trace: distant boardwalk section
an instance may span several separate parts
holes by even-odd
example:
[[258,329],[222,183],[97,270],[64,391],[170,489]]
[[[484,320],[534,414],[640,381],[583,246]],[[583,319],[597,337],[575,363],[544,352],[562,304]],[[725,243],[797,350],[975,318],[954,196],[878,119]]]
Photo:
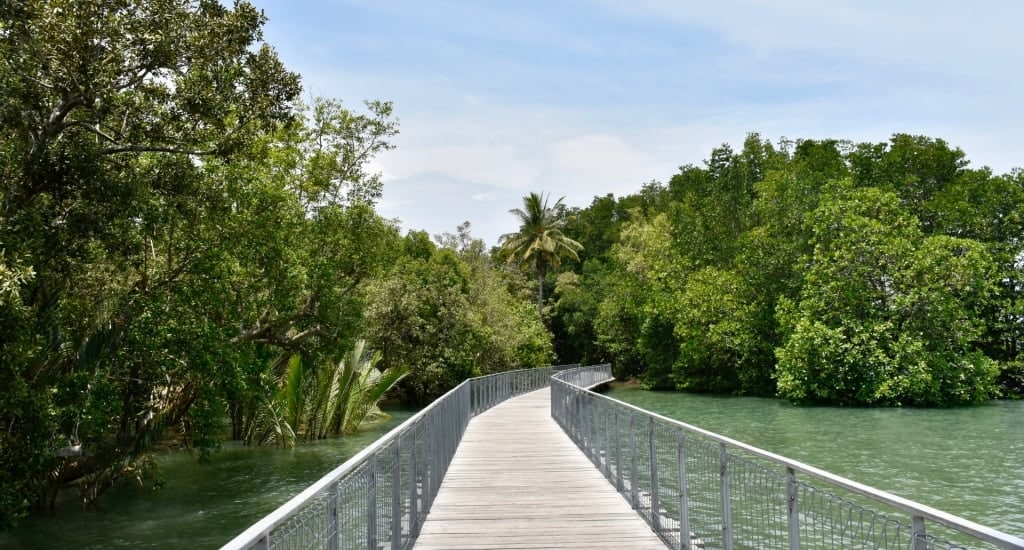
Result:
[[469,425],[414,547],[419,550],[506,548],[629,548],[662,550],[666,547],[554,421],[550,415],[550,390],[546,388],[507,401],[477,416]]

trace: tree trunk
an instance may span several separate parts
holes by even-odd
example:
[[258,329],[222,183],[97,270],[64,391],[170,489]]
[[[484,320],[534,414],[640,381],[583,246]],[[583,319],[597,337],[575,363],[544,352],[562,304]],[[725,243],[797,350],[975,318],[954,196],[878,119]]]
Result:
[[542,270],[538,270],[538,299],[537,301],[538,315],[543,324],[543,311],[544,293],[543,291],[544,273]]

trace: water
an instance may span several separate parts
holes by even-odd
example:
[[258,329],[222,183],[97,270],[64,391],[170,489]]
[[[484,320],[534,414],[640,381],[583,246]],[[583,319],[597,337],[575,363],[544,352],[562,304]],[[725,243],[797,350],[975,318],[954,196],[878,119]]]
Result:
[[246,447],[231,443],[213,456],[212,463],[200,466],[195,457],[182,452],[169,452],[157,456],[167,484],[160,490],[143,489],[131,483],[122,483],[112,488],[101,498],[97,509],[84,511],[74,502],[71,492],[63,498],[56,517],[29,517],[14,531],[0,534],[0,548],[11,549],[64,548],[90,549],[123,548],[217,548],[413,414],[407,411],[389,411],[391,418],[355,435],[297,446],[293,449]]
[[776,399],[698,395],[670,392],[648,392],[633,386],[614,386],[608,396],[829,471],[854,480],[960,516],[1020,537],[1024,534],[1024,401],[996,401],[977,407],[946,409],[811,407],[793,405]]

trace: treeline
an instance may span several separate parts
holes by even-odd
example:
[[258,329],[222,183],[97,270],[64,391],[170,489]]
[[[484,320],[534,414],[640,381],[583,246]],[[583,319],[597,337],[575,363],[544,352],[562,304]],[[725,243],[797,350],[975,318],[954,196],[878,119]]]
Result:
[[261,36],[264,15],[243,1],[230,8],[217,1],[68,2],[64,1],[0,2],[0,297],[0,528],[11,525],[31,507],[50,509],[60,488],[73,484],[84,504],[93,501],[119,479],[152,475],[151,449],[163,439],[195,449],[202,458],[229,436],[248,443],[286,443],[350,431],[389,382],[403,376],[394,395],[410,402],[427,402],[468,376],[551,363],[552,344],[518,275],[495,267],[466,225],[434,242],[422,232],[401,236],[396,224],[373,210],[383,184],[366,166],[399,131],[390,103],[371,101],[359,112],[327,98],[300,103],[300,77],[286,69]]
[[1024,259],[1024,171],[995,175],[987,168],[970,168],[964,152],[939,139],[899,134],[886,143],[856,143],[832,140],[782,140],[776,145],[752,133],[738,152],[723,144],[700,166],[686,165],[665,184],[651,182],[634,195],[596,197],[589,207],[569,211],[565,232],[586,246],[575,271],[548,278],[556,296],[549,308],[560,361],[588,363],[611,360],[620,376],[637,376],[650,388],[783,397],[798,402],[902,405],[956,405],[1023,393],[1024,377],[1020,354],[1024,325],[1021,270]]

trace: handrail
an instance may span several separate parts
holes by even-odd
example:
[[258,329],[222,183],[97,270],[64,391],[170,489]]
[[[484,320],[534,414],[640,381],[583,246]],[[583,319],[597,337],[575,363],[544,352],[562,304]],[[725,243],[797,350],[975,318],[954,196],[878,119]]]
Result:
[[[710,465],[718,485],[717,506],[723,547],[731,548],[733,538],[742,527],[733,524],[734,507],[744,503],[730,493],[729,469],[732,464],[746,476],[776,484],[780,488],[778,517],[785,518],[786,525],[778,525],[775,534],[785,536],[790,548],[799,548],[802,533],[806,536],[804,521],[826,521],[810,515],[818,511],[801,509],[801,494],[816,499],[830,499],[829,504],[854,510],[882,526],[896,530],[895,537],[906,536],[915,550],[945,543],[950,548],[958,548],[955,544],[939,540],[925,530],[925,519],[958,533],[1003,548],[1024,549],[1024,540],[951,514],[721,435],[640,408],[591,391],[589,387],[607,380],[610,370],[607,364],[554,373],[552,384],[552,415],[568,434],[633,504],[647,521],[673,547],[688,548],[697,535],[705,541],[715,535],[698,532],[687,510],[692,493],[686,485],[699,473],[686,468],[695,459],[686,457],[687,439],[695,439],[694,448],[717,442],[719,448]],[[891,518],[869,510],[860,504],[795,478],[798,473],[908,514],[912,523],[895,525]],[[678,500],[668,507],[659,497],[666,489],[659,479],[659,472],[669,472],[675,486],[668,488]],[[672,512],[680,521],[668,521],[677,528],[670,534],[663,527],[666,512]],[[733,483],[732,493],[741,493],[746,490]],[[862,538],[879,535],[865,529]],[[637,451],[637,437],[646,440]],[[619,425],[629,423],[628,434]],[[842,525],[841,529],[848,532],[852,525]],[[690,531],[692,539],[680,535]]]
[[410,547],[425,518],[470,418],[516,395],[548,386],[555,366],[503,372],[466,380],[349,459],[227,543],[222,549],[269,548],[273,546],[338,548],[341,540],[365,537],[367,548],[376,548],[385,541],[394,550]]

